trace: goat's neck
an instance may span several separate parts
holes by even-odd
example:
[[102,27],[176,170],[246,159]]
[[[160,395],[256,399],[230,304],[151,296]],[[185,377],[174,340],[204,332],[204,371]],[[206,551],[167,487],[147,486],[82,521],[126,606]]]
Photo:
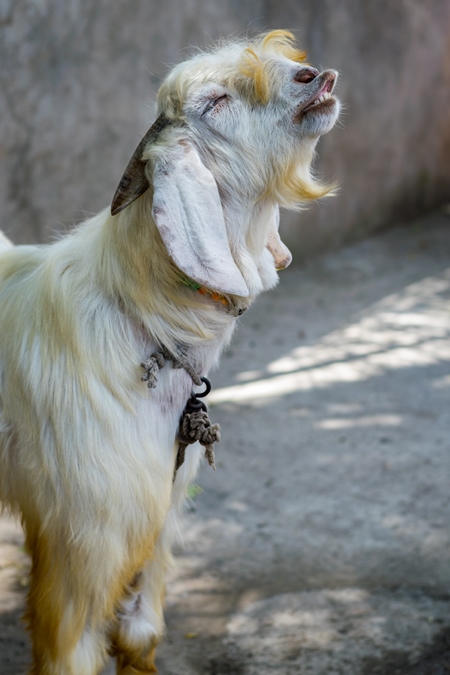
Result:
[[185,345],[199,344],[205,341],[212,343],[224,342],[219,337],[230,334],[236,320],[222,310],[213,306],[211,302],[180,283],[180,273],[169,257],[151,216],[151,201],[145,195],[114,218],[105,212],[101,227],[95,266],[104,288],[108,295],[118,301],[124,312],[148,331],[158,341],[170,349]]

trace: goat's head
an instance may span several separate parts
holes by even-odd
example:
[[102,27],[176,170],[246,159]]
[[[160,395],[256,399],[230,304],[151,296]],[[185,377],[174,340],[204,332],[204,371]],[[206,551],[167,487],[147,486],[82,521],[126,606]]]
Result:
[[171,258],[180,269],[196,281],[223,292],[246,296],[254,292],[255,284],[249,283],[244,266],[248,264],[258,267],[258,259],[270,250],[278,270],[290,263],[290,253],[280,241],[278,233],[278,206],[295,209],[305,202],[326,195],[333,187],[318,183],[311,175],[310,166],[317,139],[332,128],[338,116],[339,102],[332,96],[338,74],[333,70],[319,71],[304,63],[305,55],[293,46],[293,35],[284,31],[273,31],[250,43],[230,43],[208,53],[202,53],[175,67],[161,85],[158,95],[159,117],[135,152],[113,200],[112,213],[117,214],[152,185],[153,189],[153,217]]

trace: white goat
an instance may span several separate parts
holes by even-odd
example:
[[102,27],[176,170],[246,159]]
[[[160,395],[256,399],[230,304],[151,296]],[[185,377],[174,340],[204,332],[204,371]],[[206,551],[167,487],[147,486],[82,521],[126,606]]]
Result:
[[0,497],[7,507],[21,515],[32,565],[27,617],[33,644],[34,675],[93,675],[101,669],[109,651],[117,656],[118,674],[155,673],[154,649],[163,631],[164,581],[183,501],[199,464],[201,448],[192,445],[173,482],[179,421],[193,382],[186,369],[163,368],[156,388],[148,389],[141,381],[140,363],[160,348],[175,359],[182,354],[199,376],[207,373],[231,338],[237,317],[259,293],[277,284],[277,270],[289,265],[291,255],[278,236],[278,205],[292,209],[331,190],[312,179],[309,166],[318,137],[333,127],[340,107],[332,93],[338,73],[329,69],[321,73],[304,63],[304,54],[294,47],[291,33],[275,30],[248,43],[232,42],[176,66],[161,85],[158,96],[159,116],[132,159],[116,193],[111,214],[106,209],[51,246],[11,247],[5,238],[0,255]]

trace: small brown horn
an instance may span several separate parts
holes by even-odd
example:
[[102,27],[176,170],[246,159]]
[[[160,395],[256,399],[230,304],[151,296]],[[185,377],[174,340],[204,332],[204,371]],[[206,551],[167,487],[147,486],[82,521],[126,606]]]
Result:
[[133,154],[121,179],[113,198],[111,206],[111,214],[115,215],[124,209],[144,193],[149,187],[149,183],[145,173],[145,168],[146,162],[142,160],[142,155],[147,145],[155,140],[159,134],[171,121],[162,113],[161,113],[142,139]]

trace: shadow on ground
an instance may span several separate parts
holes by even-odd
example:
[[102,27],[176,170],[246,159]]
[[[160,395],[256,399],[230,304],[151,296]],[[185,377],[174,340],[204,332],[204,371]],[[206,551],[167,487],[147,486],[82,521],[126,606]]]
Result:
[[[450,417],[450,219],[434,216],[366,241],[282,274],[278,289],[262,298],[244,319],[218,373],[212,375],[211,418],[222,425],[224,439],[217,449],[218,472],[203,468],[198,481],[200,488],[186,518],[184,547],[178,552],[178,565],[169,578],[167,604],[167,635],[158,652],[161,675],[439,675],[450,672],[450,537],[449,533]],[[12,594],[14,551],[10,549],[0,606],[1,674],[18,675],[25,662],[23,633],[17,624],[24,591]]]

